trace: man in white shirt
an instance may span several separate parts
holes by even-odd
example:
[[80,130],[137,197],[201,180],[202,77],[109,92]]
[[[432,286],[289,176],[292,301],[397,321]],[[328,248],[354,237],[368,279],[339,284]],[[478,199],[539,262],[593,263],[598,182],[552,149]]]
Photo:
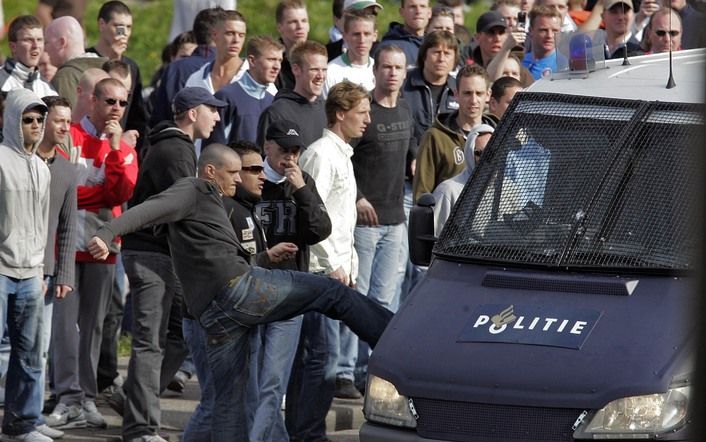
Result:
[[[301,169],[314,179],[316,187],[329,215],[333,229],[328,238],[312,246],[309,270],[314,273],[325,274],[353,288],[357,277],[358,259],[353,245],[357,216],[356,204],[357,188],[351,157],[354,151],[350,144],[351,139],[361,137],[370,121],[370,94],[362,87],[346,80],[332,87],[326,102],[326,114],[328,126],[323,132],[323,136],[309,146],[302,154],[299,161]],[[336,389],[353,386],[355,362],[358,349],[358,340],[354,339],[350,330],[339,322],[327,319],[322,314],[319,319],[326,322],[327,327],[320,328],[329,345],[329,353],[322,385],[317,392],[317,402],[327,401],[330,406],[334,392],[334,380]],[[328,407],[321,407],[323,414],[315,418],[318,425],[312,425],[309,431],[318,434],[292,435],[305,440],[322,440],[325,436],[325,415]],[[342,360],[353,360],[353,366],[335,368],[340,354],[346,355]]]
[[375,83],[373,72],[374,61],[370,54],[373,44],[377,38],[376,23],[376,16],[363,11],[352,10],[345,13],[343,19],[343,39],[347,48],[346,52],[331,61],[328,65],[328,70],[323,92],[323,96],[326,97],[330,88],[344,80],[363,86],[369,92],[374,89]]

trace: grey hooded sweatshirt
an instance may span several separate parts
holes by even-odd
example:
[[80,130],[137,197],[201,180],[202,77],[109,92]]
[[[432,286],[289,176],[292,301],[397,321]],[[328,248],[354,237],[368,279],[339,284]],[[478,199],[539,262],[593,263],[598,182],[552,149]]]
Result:
[[49,203],[50,172],[48,167],[35,153],[39,142],[35,143],[30,153],[25,150],[21,122],[23,112],[36,107],[42,108],[46,114],[46,105],[29,89],[19,89],[9,92],[5,104],[3,134],[4,140],[0,146],[0,275],[21,279],[25,279],[37,276],[43,278],[44,251],[47,238]]

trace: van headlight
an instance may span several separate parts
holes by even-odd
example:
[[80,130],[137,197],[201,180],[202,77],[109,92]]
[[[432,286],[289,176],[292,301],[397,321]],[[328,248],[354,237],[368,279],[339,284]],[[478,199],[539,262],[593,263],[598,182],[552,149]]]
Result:
[[406,397],[399,394],[395,386],[391,383],[383,379],[373,375],[369,375],[368,379],[364,404],[364,415],[369,421],[390,425],[409,428],[416,428],[416,421],[410,409],[410,400]]
[[579,427],[574,434],[574,438],[581,439],[640,439],[653,438],[658,435],[677,430],[687,422],[690,389],[689,385],[670,389],[665,393],[623,398],[612,401],[596,413],[588,423]]

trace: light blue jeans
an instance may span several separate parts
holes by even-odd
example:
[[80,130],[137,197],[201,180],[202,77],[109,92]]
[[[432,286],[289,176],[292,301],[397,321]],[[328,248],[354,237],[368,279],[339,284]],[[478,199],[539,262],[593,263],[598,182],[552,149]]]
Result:
[[246,413],[243,407],[249,366],[249,332],[252,327],[262,324],[285,320],[310,311],[317,311],[345,323],[360,337],[374,346],[391,318],[393,313],[333,279],[301,272],[270,270],[254,267],[250,271],[232,281],[212,300],[199,319],[207,334],[207,353],[215,390],[215,400],[213,416],[213,433],[217,435],[227,435],[230,441],[248,441]]
[[281,408],[282,400],[287,389],[293,361],[296,354],[302,323],[302,315],[291,319],[260,325],[252,329],[250,337],[250,361],[246,407],[248,412],[249,436],[251,441],[273,442],[289,440],[289,437],[282,417]]
[[25,279],[18,279],[0,275],[0,329],[7,327],[10,344],[10,355],[7,372],[5,409],[2,427],[2,433],[9,435],[17,435],[27,433],[34,430],[41,412],[43,392],[39,385],[42,373],[42,365],[45,360],[42,356],[42,317],[43,313],[42,280],[38,276]]
[[[403,276],[400,272],[400,260],[403,255],[406,263],[406,255],[400,251],[406,244],[405,238],[407,231],[405,224],[384,225],[372,227],[364,226],[356,226],[354,234],[354,242],[359,264],[356,283],[358,291],[392,312],[396,312],[399,305],[399,295]],[[350,373],[354,368],[358,380],[366,375],[369,352],[369,346],[355,339],[356,346],[353,350],[342,345],[338,363],[339,378],[342,372]],[[350,376],[343,376],[352,379]]]
[[[44,297],[43,318],[41,329],[42,346],[41,349],[42,353],[41,376],[37,388],[40,388],[41,400],[41,406],[40,411],[44,407],[44,395],[46,380],[46,376],[48,356],[50,348],[52,328],[51,326],[53,314],[53,304],[55,296],[54,289],[54,278],[46,275],[44,280],[47,287],[47,291]],[[44,418],[41,414],[39,418],[39,424],[44,423]],[[70,291],[67,296],[72,296]]]

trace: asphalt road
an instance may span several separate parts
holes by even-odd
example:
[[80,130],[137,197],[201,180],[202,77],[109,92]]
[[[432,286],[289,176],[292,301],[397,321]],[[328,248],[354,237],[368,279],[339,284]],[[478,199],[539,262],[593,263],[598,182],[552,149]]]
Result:
[[[166,392],[161,399],[162,423],[161,436],[171,441],[178,441],[189,418],[199,401],[200,392],[197,380],[193,377],[187,384],[183,393]],[[329,431],[329,437],[336,442],[358,442],[358,429],[363,422],[362,411],[362,400],[353,401],[336,399],[327,418],[327,427]],[[107,442],[122,441],[121,434],[122,418],[108,406],[104,398],[99,396],[96,402],[99,409],[106,419],[108,424],[107,429],[78,429],[66,430],[62,441]],[[120,370],[125,377],[128,359],[120,358]]]

